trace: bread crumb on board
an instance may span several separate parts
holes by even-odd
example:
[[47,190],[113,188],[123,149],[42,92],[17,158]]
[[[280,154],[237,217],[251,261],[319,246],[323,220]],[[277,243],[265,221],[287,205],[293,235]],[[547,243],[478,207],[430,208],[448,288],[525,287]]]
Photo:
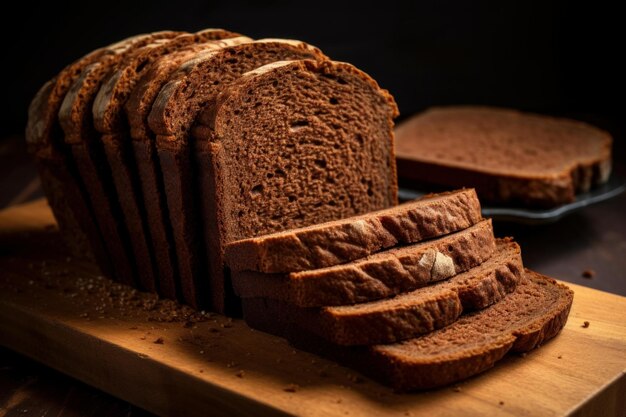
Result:
[[589,279],[591,279],[595,277],[596,273],[593,269],[585,269],[582,273],[582,277]]
[[299,385],[295,384],[289,384],[289,385],[282,389],[286,392],[294,393],[298,391],[300,387]]
[[155,344],[162,344],[160,345],[164,344],[164,339],[161,337],[159,337],[152,342]]
[[590,322],[588,321],[584,321],[583,325],[580,327],[587,328],[590,326]]

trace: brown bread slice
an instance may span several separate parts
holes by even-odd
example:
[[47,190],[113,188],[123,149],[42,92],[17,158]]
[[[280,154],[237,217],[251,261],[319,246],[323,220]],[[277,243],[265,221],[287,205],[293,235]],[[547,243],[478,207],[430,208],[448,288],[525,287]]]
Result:
[[[496,254],[482,264],[442,282],[431,285],[390,298],[366,303],[333,307],[311,308],[300,308],[281,301],[261,298],[243,301],[245,314],[250,303],[274,303],[272,310],[288,321],[335,344],[348,346],[358,345],[386,344],[416,337],[453,323],[465,311],[482,309],[499,301],[506,295],[515,289],[523,274],[523,268],[520,249],[516,243],[509,240],[499,240]],[[243,315],[249,325],[254,328],[255,315],[249,316]]]
[[359,216],[233,242],[226,246],[225,258],[226,264],[233,272],[247,270],[268,273],[278,273],[293,272],[332,266],[365,257],[375,252],[401,244],[414,243],[467,228],[482,220],[480,203],[474,189],[466,189],[447,193],[430,195],[409,203]]
[[388,297],[419,288],[468,270],[484,262],[492,256],[496,247],[491,220],[485,220],[475,225],[461,231],[436,239],[383,251],[349,263],[319,269],[283,274],[267,274],[245,271],[232,274],[233,285],[236,293],[243,298],[265,297],[283,300],[299,307],[336,306],[366,302]]
[[611,154],[612,138],[608,133],[582,122],[543,116],[504,109],[468,106],[431,109],[404,122],[396,129],[399,178],[413,181],[455,187],[475,187],[482,200],[497,203],[518,203],[529,206],[550,207],[574,201],[575,193],[586,191],[593,185],[607,181],[611,170]]
[[[94,126],[102,134],[101,139],[112,176],[116,195],[110,197],[119,200],[126,228],[128,229],[140,286],[144,290],[155,292],[160,281],[157,270],[152,238],[147,227],[145,210],[138,181],[128,128],[128,122],[123,107],[137,82],[155,60],[191,44],[238,36],[238,34],[220,29],[209,29],[193,34],[184,34],[171,39],[158,39],[136,50],[124,58],[102,84],[94,101],[93,108]],[[167,288],[171,288],[174,281],[174,274],[164,275],[163,280]]]
[[61,103],[70,87],[86,67],[126,44],[140,42],[142,34],[93,51],[67,66],[54,78],[43,85],[30,103],[25,136],[29,151],[35,156],[44,191],[64,239],[73,256],[79,257],[95,258],[106,276],[110,275],[110,262],[92,213],[88,198],[80,180],[71,153],[63,141],[63,134],[58,121],[58,113]]
[[[247,43],[205,53],[185,63],[159,93],[149,117],[149,125],[157,137],[157,146],[164,182],[166,199],[179,259],[194,259],[197,267],[204,267],[209,273],[212,310],[224,312],[224,288],[223,267],[211,268],[212,256],[221,258],[221,254],[214,254],[206,248],[205,242],[209,240],[208,228],[198,229],[207,215],[206,208],[212,201],[206,192],[208,164],[201,149],[197,149],[189,138],[191,127],[199,111],[212,100],[223,86],[228,84],[245,72],[267,63],[283,59],[326,59],[318,49],[299,41],[276,40]],[[190,278],[181,274],[185,299],[193,300],[197,295],[193,290],[204,282],[198,280],[198,272]],[[195,173],[188,159],[193,158],[198,169]],[[197,211],[198,206],[202,211],[202,215]],[[209,284],[204,273],[202,277]]]
[[[173,299],[177,298],[182,299],[181,290],[176,288],[181,276],[186,277],[194,271],[193,263],[198,261],[189,257],[177,260],[173,236],[166,204],[160,166],[155,145],[156,138],[148,126],[147,118],[155,99],[163,86],[182,63],[191,59],[199,53],[253,41],[245,36],[225,39],[190,45],[161,57],[146,67],[145,74],[139,79],[125,105],[125,110],[130,126],[132,141],[132,148],[138,176],[138,184],[143,206],[147,209],[145,213],[147,225],[154,249],[159,272],[159,292],[166,297]],[[179,274],[178,263],[185,263],[180,269],[183,274]],[[187,277],[181,281],[190,282]],[[191,296],[190,303],[196,298]]]
[[134,51],[143,46],[158,39],[166,39],[178,36],[181,32],[158,32],[140,37],[138,41],[123,44],[86,68],[74,82],[64,98],[59,110],[59,121],[65,135],[64,140],[70,149],[76,163],[78,175],[86,190],[104,243],[112,261],[115,278],[127,284],[135,284],[135,272],[128,232],[125,226],[118,201],[114,198],[115,194],[111,173],[107,165],[101,141],[93,126],[92,109],[93,102],[102,82],[118,63]]
[[[398,391],[408,391],[434,388],[460,381],[490,369],[508,352],[526,352],[538,347],[558,334],[565,325],[573,299],[573,292],[565,286],[548,277],[526,270],[525,277],[518,285],[515,291],[499,302],[482,310],[465,315],[451,325],[416,338],[393,344],[364,347],[342,347],[331,344],[303,330],[290,327],[287,337],[295,346],[333,359],[355,368],[391,386]],[[285,328],[279,324],[280,318],[267,310],[258,309],[247,313],[260,317],[265,331],[279,335]]]
[[397,108],[391,96],[364,73],[348,64],[325,61],[304,60],[269,64],[246,74],[221,92],[214,107],[210,106],[198,117],[202,124],[195,129],[197,166],[201,167],[201,183],[208,192],[202,200],[203,214],[208,226],[209,249],[218,295],[231,287],[224,269],[224,246],[232,241],[352,216],[397,205],[397,188],[393,147],[393,118],[397,116]]

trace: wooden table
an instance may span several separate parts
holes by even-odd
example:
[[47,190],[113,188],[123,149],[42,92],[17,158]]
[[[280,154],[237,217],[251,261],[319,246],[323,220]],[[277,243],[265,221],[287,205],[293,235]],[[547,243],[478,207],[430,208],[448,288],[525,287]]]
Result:
[[[292,348],[283,340],[248,328],[243,322],[216,315],[203,315],[128,289],[100,278],[94,265],[69,259],[58,241],[59,237],[46,203],[42,200],[5,210],[0,216],[0,343],[114,395],[161,415],[299,415],[322,416],[369,415],[428,415],[432,416],[481,415],[575,415],[579,416],[620,415],[626,408],[626,298],[574,285],[576,294],[569,321],[561,335],[538,350],[523,356],[510,356],[489,372],[454,386],[424,393],[399,394],[334,363]],[[26,380],[5,399],[0,415],[28,415],[29,408],[39,410],[33,400],[46,401],[45,397],[28,395],[30,383]],[[122,415],[125,406],[111,405],[111,415]]]

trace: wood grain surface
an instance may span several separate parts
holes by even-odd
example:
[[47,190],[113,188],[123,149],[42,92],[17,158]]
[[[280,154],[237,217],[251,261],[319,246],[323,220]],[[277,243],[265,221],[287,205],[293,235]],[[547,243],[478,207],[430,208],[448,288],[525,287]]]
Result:
[[489,372],[454,386],[433,391],[411,394],[395,394],[391,390],[334,363],[292,348],[283,340],[248,328],[243,322],[212,314],[201,314],[112,283],[99,277],[95,266],[68,258],[62,247],[53,221],[45,202],[37,202],[4,210],[0,218],[0,343],[96,387],[159,415],[298,415],[321,416],[372,415],[403,415],[456,416],[460,415],[623,416],[626,406],[626,298],[573,285],[576,294],[569,321],[561,336],[525,356],[510,356]]

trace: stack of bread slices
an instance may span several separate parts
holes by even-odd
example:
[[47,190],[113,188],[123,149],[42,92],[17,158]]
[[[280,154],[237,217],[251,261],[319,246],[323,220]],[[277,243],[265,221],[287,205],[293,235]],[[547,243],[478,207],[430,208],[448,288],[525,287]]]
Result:
[[286,337],[296,345],[337,359],[384,380],[400,391],[431,388],[461,380],[490,368],[509,351],[524,352],[536,347],[557,334],[565,324],[572,301],[573,292],[551,279],[524,269],[519,246],[511,239],[495,239],[490,220],[482,219],[479,201],[473,189],[434,195],[392,208],[341,220],[230,243],[226,249],[226,260],[231,269],[235,290],[243,299],[244,318],[251,327]]

